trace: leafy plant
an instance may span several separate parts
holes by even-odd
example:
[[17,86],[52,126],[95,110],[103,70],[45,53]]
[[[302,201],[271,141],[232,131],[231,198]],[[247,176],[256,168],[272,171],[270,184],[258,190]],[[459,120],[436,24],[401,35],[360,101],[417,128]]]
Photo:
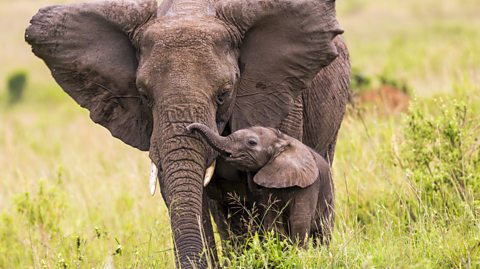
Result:
[[391,86],[392,87],[399,90],[404,93],[408,95],[412,95],[413,91],[406,81],[396,78],[391,75],[385,74],[385,73],[377,77],[381,85]]
[[353,69],[352,67],[351,83],[351,87],[352,91],[356,92],[360,92],[365,91],[371,89],[372,85],[372,78],[368,76],[359,69],[354,67]]
[[60,222],[63,218],[66,207],[66,203],[65,198],[56,186],[48,187],[45,186],[45,182],[41,181],[39,184],[38,191],[33,195],[27,192],[17,196],[15,200],[17,211],[22,215],[29,225],[36,227],[50,234],[60,232],[61,228]]
[[414,108],[406,118],[405,141],[401,150],[400,166],[407,171],[408,178],[417,186],[414,190],[416,195],[421,202],[439,211],[452,209],[459,214],[466,206],[472,208],[474,201],[480,197],[480,150],[479,137],[480,123],[465,101],[455,100],[446,101],[442,99],[437,101],[441,110],[436,117],[427,116],[426,111],[420,107]]
[[7,78],[7,85],[9,97],[8,101],[11,105],[12,104],[19,102],[22,98],[25,88],[27,80],[27,72],[22,70],[19,70],[14,72]]

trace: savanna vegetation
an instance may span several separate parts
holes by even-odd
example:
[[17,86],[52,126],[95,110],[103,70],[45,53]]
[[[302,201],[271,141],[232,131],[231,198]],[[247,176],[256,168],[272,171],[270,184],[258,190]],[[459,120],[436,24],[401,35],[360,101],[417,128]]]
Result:
[[[330,247],[311,247],[304,251],[270,233],[264,238],[253,235],[244,247],[232,242],[222,258],[226,268],[480,268],[480,15],[478,0],[425,0],[421,1],[337,0],[339,20],[343,27],[355,70],[369,80],[368,86],[356,86],[353,90],[367,91],[384,83],[406,85],[411,98],[408,112],[391,114],[375,108],[378,104],[363,104],[350,107],[341,129],[333,168],[336,188],[336,220],[334,236]],[[48,4],[66,2],[59,0],[0,0],[0,83],[0,268],[171,268],[175,265],[167,210],[160,195],[151,198],[148,189],[149,160],[147,153],[140,152],[111,137],[107,130],[91,122],[87,112],[74,103],[55,83],[41,61],[33,56],[23,39],[23,31],[38,8]],[[14,89],[19,83],[22,89],[18,97]]]

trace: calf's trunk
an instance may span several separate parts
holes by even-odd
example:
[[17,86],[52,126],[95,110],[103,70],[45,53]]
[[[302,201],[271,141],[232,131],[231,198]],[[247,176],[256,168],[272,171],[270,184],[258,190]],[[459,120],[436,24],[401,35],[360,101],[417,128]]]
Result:
[[194,131],[198,131],[201,135],[212,148],[222,154],[226,155],[230,155],[231,152],[228,147],[230,141],[228,137],[223,137],[218,134],[212,130],[207,126],[203,124],[198,123],[194,123],[187,126],[187,130],[190,132]]

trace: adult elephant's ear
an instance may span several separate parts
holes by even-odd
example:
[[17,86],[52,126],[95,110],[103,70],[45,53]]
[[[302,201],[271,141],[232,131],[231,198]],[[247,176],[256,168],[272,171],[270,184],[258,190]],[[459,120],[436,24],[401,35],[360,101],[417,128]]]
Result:
[[321,68],[328,65],[336,58],[338,54],[332,41],[335,36],[342,33],[335,16],[335,0],[221,0],[217,5],[217,16],[228,24],[237,34],[240,39],[239,44],[240,48],[239,63],[241,74],[236,102],[232,119],[232,129],[235,130],[255,125],[278,127],[280,123],[287,115],[292,108],[296,97],[311,84],[312,80]]
[[150,109],[140,95],[136,88],[137,50],[132,42],[137,38],[144,24],[156,14],[156,0],[148,0],[124,1],[112,1],[52,6],[41,9],[31,20],[31,24],[26,30],[25,39],[32,47],[34,54],[44,60],[58,84],[78,103],[89,110],[91,119],[107,128],[113,135],[131,146],[144,150],[149,150],[150,137],[152,130],[152,117]]

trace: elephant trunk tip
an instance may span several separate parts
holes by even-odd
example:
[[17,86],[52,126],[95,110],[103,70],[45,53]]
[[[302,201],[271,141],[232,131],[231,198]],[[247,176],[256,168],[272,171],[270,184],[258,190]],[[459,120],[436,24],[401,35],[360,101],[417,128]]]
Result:
[[228,148],[228,139],[225,137],[220,136],[217,132],[212,130],[212,129],[205,125],[200,123],[192,123],[186,127],[186,130],[190,133],[191,133],[196,130],[204,140],[205,142],[211,146],[215,150],[221,154],[227,155],[231,155],[231,153],[229,149]]

